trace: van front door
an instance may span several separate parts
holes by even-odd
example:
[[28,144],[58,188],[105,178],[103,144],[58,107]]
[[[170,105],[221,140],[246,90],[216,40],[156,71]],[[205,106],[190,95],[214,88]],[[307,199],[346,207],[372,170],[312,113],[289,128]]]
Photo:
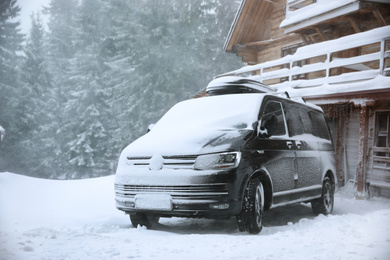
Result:
[[257,155],[255,156],[256,160],[255,165],[262,167],[268,172],[271,178],[273,187],[273,204],[276,204],[288,201],[288,194],[294,190],[294,166],[296,162],[294,142],[288,137],[284,110],[281,101],[270,99],[266,101],[262,110],[257,131],[257,138],[253,141],[251,149],[256,151]]

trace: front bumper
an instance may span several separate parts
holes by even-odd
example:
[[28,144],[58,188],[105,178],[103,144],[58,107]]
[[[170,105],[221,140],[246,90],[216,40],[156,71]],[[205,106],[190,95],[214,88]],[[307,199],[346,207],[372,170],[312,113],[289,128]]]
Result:
[[241,203],[238,199],[236,185],[236,174],[234,170],[219,172],[212,171],[174,170],[147,171],[141,172],[139,168],[138,170],[129,174],[117,173],[115,188],[115,193],[116,207],[120,210],[124,211],[129,214],[136,212],[144,212],[167,217],[195,217],[218,218],[226,218],[238,214],[241,208]]

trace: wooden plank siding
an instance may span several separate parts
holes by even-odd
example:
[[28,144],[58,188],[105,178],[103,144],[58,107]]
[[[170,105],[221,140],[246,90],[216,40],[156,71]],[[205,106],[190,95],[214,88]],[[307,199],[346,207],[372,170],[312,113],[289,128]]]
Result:
[[[371,108],[369,115],[369,131],[368,142],[369,150],[367,170],[367,182],[370,188],[370,196],[381,196],[390,197],[390,167],[385,167],[377,166],[376,161],[381,162],[390,163],[390,157],[380,157],[375,155],[376,152],[385,152],[390,153],[390,148],[376,147],[376,131],[377,133],[376,124],[376,117],[378,113],[390,111],[390,101],[383,100],[376,102],[375,106]],[[387,95],[390,100],[390,93],[387,93]]]
[[[333,2],[341,7],[313,16],[314,12],[307,12],[309,8],[316,8],[328,0],[315,1],[311,0],[243,0],[224,47],[226,51],[237,53],[248,66],[219,76],[243,76],[268,84],[277,89],[292,91],[291,95],[305,96],[307,101],[321,106],[330,121],[335,142],[337,177],[341,186],[350,181],[357,183],[357,196],[365,198],[369,188],[372,195],[390,196],[390,170],[375,166],[377,160],[390,160],[374,155],[379,148],[375,148],[376,132],[376,112],[381,111],[390,111],[390,52],[390,3],[360,1],[350,2],[353,8],[342,10],[343,2]],[[294,24],[286,22],[286,16],[294,14],[308,14],[308,18],[293,16]],[[299,45],[298,51],[289,53],[285,50]],[[350,88],[345,92],[339,91],[346,86]],[[319,91],[315,95],[313,91],[306,91],[313,88]],[[372,88],[371,84],[375,84],[376,88]],[[382,77],[384,80],[374,80]],[[363,87],[366,81],[367,88]]]
[[237,14],[239,17],[236,22],[232,29],[237,33],[232,34],[225,47],[225,51],[235,51],[233,50],[235,43],[245,44],[252,42],[265,40],[270,39],[270,30],[271,22],[270,15],[272,14],[273,4],[264,0],[244,0],[242,3],[242,12]]

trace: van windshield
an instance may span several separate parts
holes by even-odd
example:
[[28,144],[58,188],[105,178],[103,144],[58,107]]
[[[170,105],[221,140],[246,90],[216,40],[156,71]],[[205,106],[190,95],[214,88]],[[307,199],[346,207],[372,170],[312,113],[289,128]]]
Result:
[[177,104],[168,111],[160,120],[153,129],[153,132],[157,132],[166,131],[171,132],[175,130],[186,131],[195,129],[199,131],[204,129],[213,130],[228,130],[253,129],[252,124],[258,120],[258,115],[260,107],[264,94],[236,94],[234,95],[226,95],[207,97],[188,100]]

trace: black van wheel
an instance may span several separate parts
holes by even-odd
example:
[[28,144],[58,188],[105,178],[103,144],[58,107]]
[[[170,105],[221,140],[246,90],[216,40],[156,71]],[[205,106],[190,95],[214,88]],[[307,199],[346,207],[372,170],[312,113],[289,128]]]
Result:
[[240,231],[244,231],[245,230],[249,233],[254,234],[258,234],[262,229],[262,225],[264,213],[264,192],[263,185],[258,178],[252,178],[249,183],[243,199],[243,207],[241,213],[237,217],[237,224]]
[[150,216],[144,213],[137,213],[133,214],[130,214],[130,219],[133,226],[133,227],[137,228],[139,226],[137,225],[144,226],[149,229],[150,228],[158,223],[159,219],[159,217],[155,216]]
[[333,189],[331,180],[327,177],[323,180],[322,193],[321,197],[312,201],[311,204],[313,212],[317,215],[322,214],[327,215],[332,213],[334,205],[334,191]]

